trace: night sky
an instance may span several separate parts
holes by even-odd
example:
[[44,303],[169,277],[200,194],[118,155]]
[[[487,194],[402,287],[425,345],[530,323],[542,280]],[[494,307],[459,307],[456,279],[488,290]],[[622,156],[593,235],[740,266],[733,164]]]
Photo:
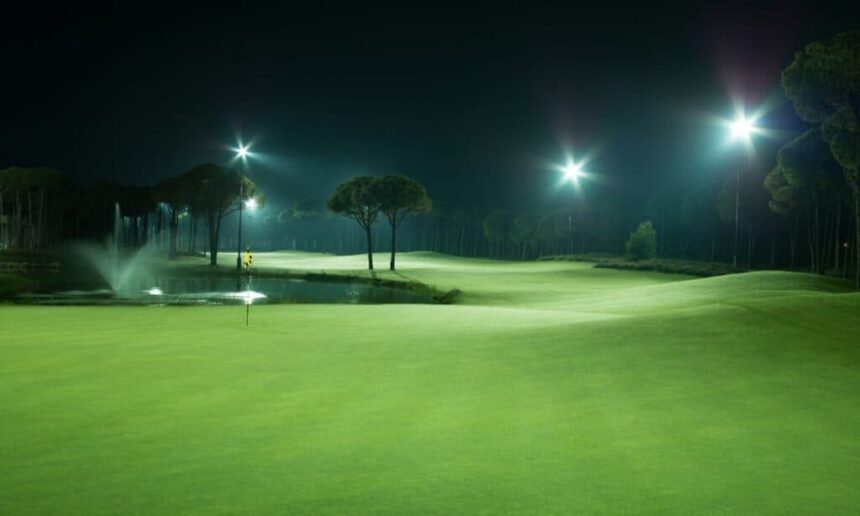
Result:
[[345,9],[329,3],[314,11],[283,3],[281,7],[183,8],[41,11],[5,18],[2,50],[3,90],[0,166],[45,164],[61,169],[82,185],[99,177],[134,184],[151,184],[206,161],[228,164],[237,136],[252,142],[258,155],[248,170],[274,201],[325,196],[339,180],[354,175],[400,172],[420,179],[437,200],[485,205],[530,206],[554,200],[557,173],[552,164],[563,162],[566,150],[592,157],[588,167],[600,184],[629,191],[646,191],[691,175],[717,173],[728,165],[713,153],[720,136],[707,120],[710,115],[732,115],[732,98],[773,106],[766,120],[791,135],[802,128],[781,96],[778,73],[804,44],[858,26],[859,9],[810,1],[805,6],[774,2],[770,7],[729,7],[724,3],[666,8],[581,7],[569,2],[539,8],[533,3],[510,9],[463,7],[441,10]]

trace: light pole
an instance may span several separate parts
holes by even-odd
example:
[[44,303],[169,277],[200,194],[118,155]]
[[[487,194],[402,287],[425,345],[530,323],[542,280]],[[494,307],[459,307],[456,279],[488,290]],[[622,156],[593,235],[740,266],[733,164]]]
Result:
[[[562,169],[565,180],[574,184],[574,185],[578,185],[580,177],[584,175],[581,164],[575,162],[569,158],[567,164]],[[571,245],[571,253],[573,254],[574,250],[573,239],[573,230],[572,221],[574,205],[574,200],[575,192],[571,194],[570,202],[570,206],[568,218],[569,234]]]
[[236,266],[237,271],[241,271],[242,262],[241,258],[242,246],[242,215],[243,207],[245,203],[244,198],[244,164],[246,163],[249,147],[241,144],[236,150],[236,156],[242,164],[240,176],[239,208],[238,212],[239,216],[238,225],[238,238]]
[[[731,138],[736,141],[740,140],[744,142],[749,146],[752,134],[759,129],[755,126],[754,120],[740,114],[729,126]],[[739,240],[739,204],[741,183],[740,182],[740,172],[741,168],[739,165],[736,169],[736,184],[735,215],[733,267],[737,267],[738,250]],[[749,168],[749,159],[747,156],[747,168]]]

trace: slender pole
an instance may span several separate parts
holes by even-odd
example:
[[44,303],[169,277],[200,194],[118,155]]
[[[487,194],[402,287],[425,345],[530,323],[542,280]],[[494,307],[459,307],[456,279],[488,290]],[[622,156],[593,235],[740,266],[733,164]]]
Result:
[[572,222],[574,207],[574,197],[575,193],[572,189],[570,200],[570,206],[569,210],[568,219],[570,247],[570,253],[571,255],[575,254],[574,238]]
[[239,212],[238,231],[238,239],[237,256],[237,260],[236,265],[237,271],[241,271],[241,258],[242,236],[241,237],[242,229],[242,216],[244,189],[244,183],[241,177],[240,180]]
[[[246,328],[249,324],[249,315],[251,299],[249,298],[245,300],[246,310]],[[246,279],[246,290],[250,296],[250,269],[248,269]]]
[[736,195],[735,218],[734,246],[733,265],[735,267],[737,267],[738,244],[739,240],[739,211],[740,177],[740,167],[736,167]]

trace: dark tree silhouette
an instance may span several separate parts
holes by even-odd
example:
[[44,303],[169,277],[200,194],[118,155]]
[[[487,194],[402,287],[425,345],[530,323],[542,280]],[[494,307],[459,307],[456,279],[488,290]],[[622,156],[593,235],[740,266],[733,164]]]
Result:
[[652,259],[656,257],[658,241],[656,231],[650,221],[646,221],[639,224],[637,228],[631,233],[626,245],[626,249],[627,255],[630,260],[636,261],[644,259]]
[[178,253],[178,248],[177,244],[178,234],[179,215],[187,202],[186,187],[181,177],[170,177],[158,183],[155,188],[155,197],[157,202],[163,204],[167,209],[169,234],[169,245],[168,256],[172,259],[176,257]]
[[55,169],[48,167],[22,167],[14,166],[0,171],[0,219],[4,216],[6,194],[9,194],[10,204],[8,220],[5,231],[5,247],[36,249],[44,247],[46,239],[45,225],[48,212],[52,207],[52,198],[58,193],[65,182],[63,175]]
[[490,242],[495,248],[490,254],[497,258],[502,256],[503,248],[510,240],[511,228],[511,220],[509,215],[505,212],[501,210],[493,210],[486,215],[482,222],[482,227],[484,238]]
[[244,202],[244,198],[240,198],[240,192],[244,192],[244,197],[251,197],[256,195],[256,185],[250,180],[234,170],[209,163],[198,166],[182,175],[178,180],[185,186],[179,190],[184,192],[186,203],[205,218],[208,227],[209,239],[210,265],[216,266],[221,223],[224,215],[235,209],[237,201]]
[[533,213],[524,213],[515,217],[511,225],[510,233],[510,237],[513,242],[519,246],[519,258],[524,261],[527,258],[529,251],[536,243],[538,239],[538,225],[540,220],[539,216]]
[[432,208],[432,202],[428,195],[424,186],[416,180],[400,175],[387,175],[379,179],[374,189],[379,202],[380,210],[389,222],[391,229],[390,271],[395,269],[396,243],[397,228],[405,216],[416,213],[428,213]]
[[338,185],[335,191],[327,201],[326,206],[332,212],[351,218],[356,221],[365,232],[366,236],[368,260],[368,268],[373,271],[373,256],[372,233],[371,229],[378,217],[381,207],[379,200],[378,190],[379,178],[368,176],[362,176],[353,178]]
[[792,212],[800,207],[806,218],[807,236],[810,253],[810,268],[815,272],[824,272],[823,259],[824,251],[822,221],[830,219],[830,212],[834,209],[841,210],[840,197],[847,186],[839,166],[833,158],[826,143],[822,140],[820,130],[815,128],[794,139],[783,147],[777,155],[776,165],[765,180],[765,186],[771,194],[769,205],[774,212],[781,213]]
[[860,30],[841,34],[829,40],[812,43],[796,54],[791,64],[782,73],[782,85],[799,116],[808,122],[819,125],[823,139],[828,143],[833,157],[842,166],[845,178],[851,190],[854,208],[855,252],[855,285],[860,287],[860,135],[860,54]]

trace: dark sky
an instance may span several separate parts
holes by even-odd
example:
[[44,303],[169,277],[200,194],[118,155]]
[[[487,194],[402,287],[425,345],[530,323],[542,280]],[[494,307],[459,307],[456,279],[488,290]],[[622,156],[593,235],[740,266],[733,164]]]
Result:
[[710,147],[716,137],[707,115],[730,115],[732,96],[754,104],[776,98],[770,120],[790,132],[800,127],[780,95],[778,76],[795,51],[810,41],[858,26],[858,10],[819,2],[730,7],[724,3],[630,8],[609,2],[541,4],[529,3],[506,9],[462,6],[441,10],[370,9],[318,2],[300,9],[285,1],[280,7],[187,8],[171,7],[42,10],[5,17],[2,50],[3,91],[0,166],[45,164],[55,166],[83,183],[101,177],[137,184],[151,184],[205,161],[227,164],[237,134],[253,142],[259,158],[251,161],[250,172],[274,199],[323,196],[341,179],[354,174],[400,172],[423,180],[436,199],[484,204],[529,205],[551,201],[557,174],[550,165],[562,162],[566,150],[593,155],[588,169],[605,185],[633,190],[716,169]]

